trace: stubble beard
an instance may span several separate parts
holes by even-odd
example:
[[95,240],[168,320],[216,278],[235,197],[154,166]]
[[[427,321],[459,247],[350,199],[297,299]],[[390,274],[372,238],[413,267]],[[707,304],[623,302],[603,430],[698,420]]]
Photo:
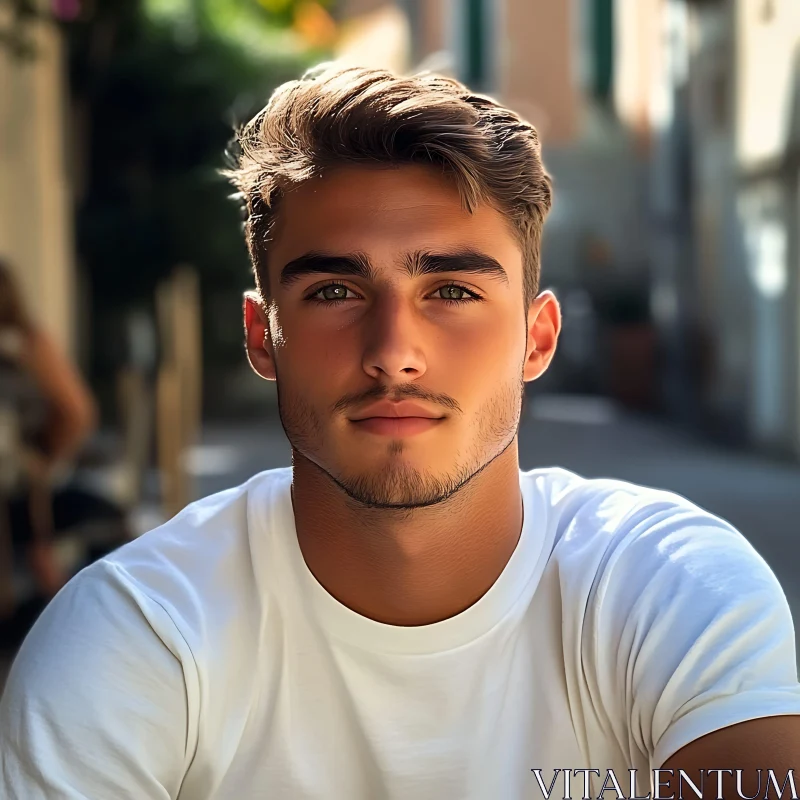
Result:
[[390,440],[386,446],[386,462],[380,469],[349,471],[347,464],[337,465],[335,472],[319,458],[325,451],[325,426],[319,413],[299,395],[277,383],[279,415],[286,435],[294,451],[314,464],[354,501],[361,506],[378,509],[412,510],[442,503],[455,494],[503,453],[516,438],[520,422],[524,393],[524,383],[521,371],[516,381],[510,381],[484,403],[476,417],[474,435],[462,452],[456,453],[452,468],[442,475],[419,469],[403,458],[405,446],[403,440]]

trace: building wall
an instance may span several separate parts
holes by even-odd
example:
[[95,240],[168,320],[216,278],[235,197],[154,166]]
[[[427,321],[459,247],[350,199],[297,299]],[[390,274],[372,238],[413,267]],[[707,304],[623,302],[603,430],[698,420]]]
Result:
[[0,255],[8,259],[20,280],[24,295],[34,315],[71,356],[74,351],[74,309],[75,297],[71,203],[67,165],[64,150],[65,95],[62,44],[56,27],[40,25],[33,31],[37,54],[33,60],[22,62],[12,57],[6,48],[0,48],[0,209]]
[[416,49],[417,61],[420,61],[426,57],[442,51],[448,47],[449,43],[447,26],[448,0],[428,0],[417,5],[417,14]]
[[496,90],[503,100],[533,123],[550,146],[572,141],[578,133],[580,109],[579,86],[575,60],[576,4],[573,0],[557,2],[550,0],[502,0],[501,33],[497,40],[499,64]]
[[791,145],[791,105],[796,95],[798,62],[800,55],[800,4],[794,0],[736,0],[736,36],[738,87],[736,98],[736,126],[737,156],[741,168],[750,169],[785,154]]
[[796,126],[798,103],[798,49],[800,45],[800,6],[790,0],[739,0],[731,4],[692,4],[693,50],[689,68],[692,230],[693,239],[692,268],[695,318],[708,332],[712,345],[712,371],[702,397],[709,417],[736,438],[766,449],[800,455],[800,289],[798,278],[800,231],[798,224],[798,158],[800,142]]
[[735,128],[738,220],[744,239],[753,335],[750,352],[748,424],[755,442],[800,455],[800,274],[800,226],[798,217],[800,182],[800,5],[792,0],[773,0],[769,3],[739,0],[736,4],[736,34],[737,88],[735,100]]
[[336,59],[342,62],[364,67],[385,69],[401,74],[407,71],[413,55],[410,20],[402,7],[397,3],[390,0],[346,0],[338,10],[341,23],[339,39],[336,48]]
[[[635,132],[623,115],[618,117],[591,96],[592,60],[589,37],[591,4],[585,0],[567,0],[559,4],[505,0],[506,39],[509,43],[500,95],[513,109],[527,113],[540,132],[546,166],[554,178],[554,206],[546,226],[543,245],[543,280],[560,287],[582,283],[589,260],[587,250],[593,242],[607,250],[608,262],[596,277],[598,282],[622,280],[639,281],[647,268],[644,247],[643,195],[645,175]],[[652,42],[640,41],[642,4],[619,9],[616,17],[625,23],[623,35],[617,34],[617,50],[629,54],[627,67],[638,76],[642,85],[633,87],[632,114],[647,111],[635,106],[644,104],[646,76],[641,62],[652,57]],[[650,6],[660,0],[642,0]],[[549,45],[540,49],[539,40]]]
[[659,46],[663,8],[663,0],[616,0],[614,17],[615,57],[614,104],[621,121],[634,131],[641,147],[648,147],[653,126],[658,124],[658,116],[661,111],[657,102],[663,95],[660,84],[660,71],[663,67],[662,50]]
[[742,231],[737,212],[737,182],[735,164],[735,45],[735,20],[730,8],[714,4],[696,9],[692,19],[694,50],[690,66],[689,83],[692,157],[694,269],[698,322],[709,334],[712,347],[712,373],[700,393],[708,413],[720,428],[746,432],[752,359],[753,323]]

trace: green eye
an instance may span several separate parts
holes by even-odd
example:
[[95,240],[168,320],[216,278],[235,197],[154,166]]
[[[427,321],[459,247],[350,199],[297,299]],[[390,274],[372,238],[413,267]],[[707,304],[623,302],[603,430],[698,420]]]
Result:
[[342,285],[331,284],[320,289],[319,293],[322,299],[330,301],[347,299],[348,288]]
[[442,299],[449,300],[461,300],[465,299],[465,289],[456,285],[447,285],[439,289]]
[[456,303],[461,304],[475,302],[483,299],[473,291],[455,283],[440,287],[434,294],[434,298],[438,294],[439,298],[448,303]]

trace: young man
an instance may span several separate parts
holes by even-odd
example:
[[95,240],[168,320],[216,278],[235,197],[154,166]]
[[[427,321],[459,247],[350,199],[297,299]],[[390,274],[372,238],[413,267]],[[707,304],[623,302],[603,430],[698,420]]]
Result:
[[[6,798],[128,798],[342,800],[541,797],[552,783],[555,797],[597,797],[611,773],[624,796],[649,793],[653,768],[683,768],[699,782],[702,769],[741,769],[742,791],[754,796],[757,769],[773,769],[781,785],[800,763],[800,700],[791,617],[773,573],[737,531],[678,496],[609,480],[586,480],[557,468],[519,473],[517,437],[524,383],[540,377],[553,357],[561,323],[556,299],[539,291],[539,241],[552,196],[535,131],[512,112],[450,80],[429,76],[400,79],[376,70],[327,71],[283,86],[241,134],[241,154],[232,176],[247,205],[247,238],[259,289],[245,306],[247,349],[253,369],[278,386],[281,419],[293,449],[293,468],[258,474],[244,485],[193,504],[171,521],[80,573],[46,610],[16,660],[0,712],[0,794]],[[717,774],[704,777],[704,797],[717,797]],[[669,796],[668,774],[658,774],[661,797]]]

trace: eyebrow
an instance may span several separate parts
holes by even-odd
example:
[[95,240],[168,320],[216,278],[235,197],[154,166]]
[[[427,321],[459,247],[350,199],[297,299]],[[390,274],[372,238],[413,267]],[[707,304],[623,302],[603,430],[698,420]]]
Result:
[[[412,278],[429,274],[458,272],[484,275],[508,283],[508,277],[505,270],[497,260],[480,251],[470,248],[456,251],[441,253],[419,251],[406,255],[403,260],[403,265],[407,274]],[[359,277],[372,282],[377,276],[377,271],[365,253],[356,253],[337,255],[314,252],[309,252],[287,263],[281,270],[280,279],[281,285],[288,286],[305,276],[316,274],[329,274]]]
[[497,260],[480,251],[471,248],[467,248],[456,252],[437,253],[418,251],[407,256],[404,264],[410,277],[446,272],[461,272],[479,274],[492,278],[497,278],[508,284],[508,277],[506,271]]
[[370,280],[375,277],[375,271],[369,259],[363,253],[357,253],[342,255],[334,255],[315,252],[309,252],[287,263],[281,270],[280,279],[281,285],[288,286],[305,276],[315,274],[327,274],[346,275],[363,278]]

